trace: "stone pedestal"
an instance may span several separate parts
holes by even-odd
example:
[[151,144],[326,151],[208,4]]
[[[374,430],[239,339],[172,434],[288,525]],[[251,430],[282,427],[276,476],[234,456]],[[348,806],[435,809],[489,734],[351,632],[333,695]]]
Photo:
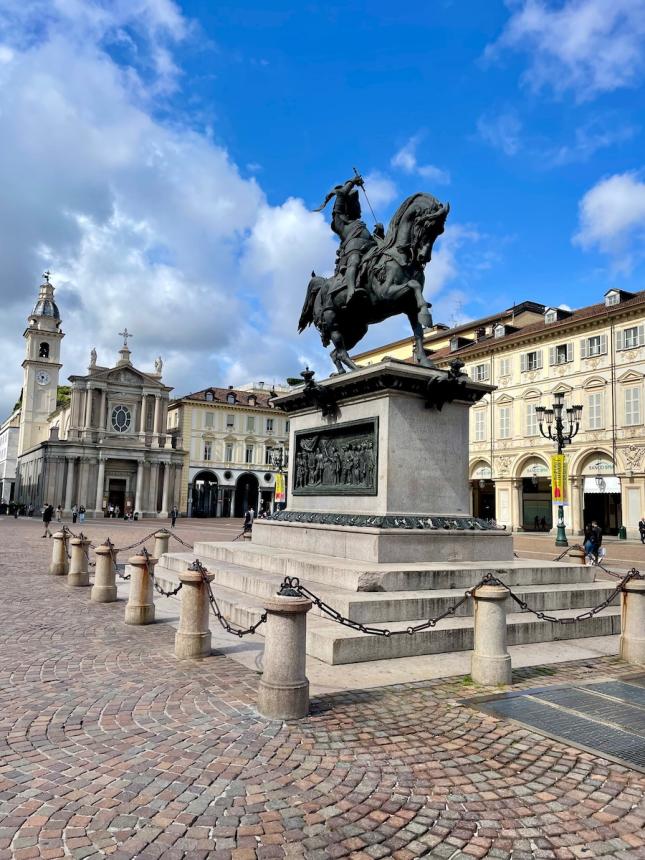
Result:
[[305,673],[306,655],[306,615],[312,605],[310,600],[298,597],[287,597],[277,596],[266,601],[264,605],[268,615],[264,631],[265,645],[263,664],[264,668],[258,691],[258,710],[261,715],[271,719],[289,720],[306,717],[309,709],[309,683]]
[[67,579],[68,585],[75,587],[89,586],[88,556],[89,548],[91,541],[82,535],[77,538],[72,538],[70,543],[71,547],[71,561]]
[[204,578],[209,582],[213,581],[214,575],[207,572],[202,576],[202,572],[189,570],[179,574],[179,579],[182,584],[179,626],[175,638],[175,656],[179,658],[198,658],[209,656],[211,652],[211,633],[209,627],[209,604],[207,587]]
[[159,559],[137,555],[130,558],[128,562],[131,571],[130,590],[128,602],[125,611],[125,624],[142,625],[153,623],[155,619],[154,594],[153,582],[154,566]]
[[507,650],[506,607],[508,592],[505,587],[494,585],[485,585],[478,588],[472,596],[475,602],[474,619],[474,649],[471,665],[471,675],[474,682],[482,685],[491,686],[510,684],[512,679],[511,658]]
[[510,560],[513,556],[511,535],[471,516],[468,471],[468,447],[469,407],[493,388],[461,374],[389,360],[359,370],[305,385],[277,398],[274,402],[290,415],[290,453],[287,509],[254,524],[253,539],[255,544],[379,563],[442,560]]
[[48,572],[53,575],[64,576],[68,574],[69,567],[68,560],[68,533],[61,531],[53,534],[52,557]]
[[170,535],[166,530],[161,531],[156,532],[154,536],[155,540],[154,547],[154,556],[158,559],[168,552]]
[[619,650],[620,657],[627,662],[634,663],[640,665],[645,665],[645,580],[634,579],[625,584],[623,589],[622,608],[621,631]]
[[91,592],[90,597],[93,602],[114,602],[117,597],[117,593],[115,563],[115,559],[113,555],[113,548],[105,544],[96,548],[95,552],[96,558],[96,564],[94,582]]

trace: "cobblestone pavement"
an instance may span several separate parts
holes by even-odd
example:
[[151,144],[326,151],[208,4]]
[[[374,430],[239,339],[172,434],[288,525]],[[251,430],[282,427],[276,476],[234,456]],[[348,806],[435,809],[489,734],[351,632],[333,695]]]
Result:
[[[64,580],[45,574],[52,541],[42,540],[37,523],[0,523],[2,596],[0,618],[0,859],[87,857],[240,860],[288,858],[463,858],[645,858],[645,776],[458,703],[478,690],[458,679],[410,684],[316,699],[310,719],[287,725],[265,721],[253,712],[257,675],[220,654],[199,662],[178,663],[172,655],[174,632],[164,623],[135,629],[123,624],[124,604],[90,605],[88,589],[68,589]],[[631,668],[610,657],[593,666],[583,663],[515,673],[519,685],[532,686],[629,672]]]

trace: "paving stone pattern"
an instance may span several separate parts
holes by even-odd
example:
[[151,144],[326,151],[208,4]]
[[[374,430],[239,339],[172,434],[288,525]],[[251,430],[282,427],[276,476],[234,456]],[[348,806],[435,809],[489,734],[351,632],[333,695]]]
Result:
[[[524,860],[606,857],[634,860],[645,857],[645,776],[459,703],[481,691],[459,679],[410,684],[315,699],[310,719],[286,725],[260,719],[253,710],[258,676],[220,654],[201,662],[178,663],[172,655],[174,630],[164,623],[138,629],[123,624],[124,603],[91,605],[88,589],[68,589],[64,580],[45,574],[51,542],[40,538],[38,523],[0,523],[2,597],[0,608],[0,858],[145,858],[237,860],[357,858],[490,858]],[[581,662],[515,673],[517,683],[526,687],[620,675],[634,670],[610,657],[593,666]]]

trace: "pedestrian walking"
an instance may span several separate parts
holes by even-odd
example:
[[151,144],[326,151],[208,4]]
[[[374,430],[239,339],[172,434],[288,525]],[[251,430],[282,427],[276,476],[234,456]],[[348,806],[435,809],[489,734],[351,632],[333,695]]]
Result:
[[72,510],[72,520],[73,524],[76,524],[78,516],[78,509],[77,505],[73,505]]
[[171,527],[174,528],[176,523],[176,521],[178,514],[178,509],[176,505],[172,507],[171,512]]
[[247,511],[245,515],[243,527],[243,533],[248,533],[252,531],[253,523],[255,516],[255,512],[252,506]]
[[33,504],[34,503],[30,503],[28,507],[28,517],[33,517],[33,515],[35,508]]
[[86,510],[85,508],[82,504],[79,508],[79,520],[82,524],[85,520],[85,516]]
[[43,511],[42,518],[44,525],[44,532],[42,538],[48,537],[52,538],[52,533],[50,529],[50,524],[52,519],[54,515],[54,509],[52,505],[46,502]]
[[62,522],[62,508],[60,504],[59,504],[56,509],[56,520],[59,524],[60,523]]
[[645,544],[645,514],[638,523],[638,527],[641,541],[642,544]]

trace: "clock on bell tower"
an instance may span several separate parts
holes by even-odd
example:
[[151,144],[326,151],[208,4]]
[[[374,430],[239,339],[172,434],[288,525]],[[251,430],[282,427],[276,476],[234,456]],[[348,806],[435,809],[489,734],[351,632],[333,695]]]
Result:
[[57,389],[61,365],[60,358],[61,341],[65,334],[60,330],[61,322],[59,311],[54,298],[54,288],[49,279],[49,272],[45,272],[39,290],[39,296],[33,311],[28,318],[28,326],[24,333],[26,341],[26,356],[22,364],[23,370],[23,384],[18,447],[18,456],[48,438],[49,434],[48,416],[56,409]]

